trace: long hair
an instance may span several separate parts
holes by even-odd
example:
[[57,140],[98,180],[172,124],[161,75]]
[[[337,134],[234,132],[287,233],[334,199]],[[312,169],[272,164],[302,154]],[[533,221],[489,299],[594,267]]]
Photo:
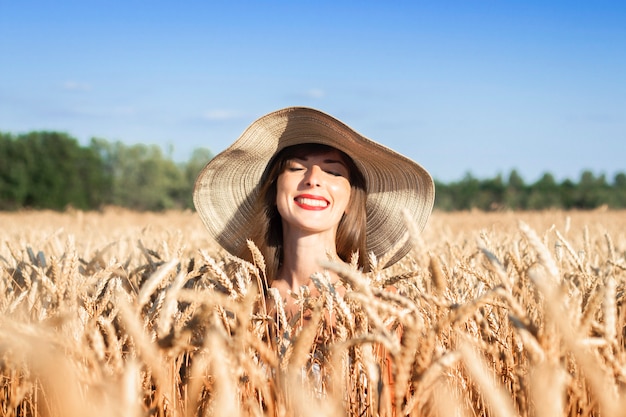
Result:
[[[283,235],[282,220],[276,205],[277,187],[277,180],[279,176],[286,168],[289,160],[327,152],[337,149],[327,145],[310,143],[287,147],[275,155],[268,165],[263,175],[255,208],[258,218],[258,228],[253,240],[265,258],[269,283],[275,278],[283,260]],[[342,217],[339,223],[336,235],[336,248],[338,256],[345,262],[351,262],[353,256],[358,256],[358,266],[365,271],[369,270],[366,241],[366,201],[367,197],[365,179],[352,159],[345,153],[337,150],[340,154],[349,171],[349,180],[351,187],[350,198],[348,204],[349,209]]]

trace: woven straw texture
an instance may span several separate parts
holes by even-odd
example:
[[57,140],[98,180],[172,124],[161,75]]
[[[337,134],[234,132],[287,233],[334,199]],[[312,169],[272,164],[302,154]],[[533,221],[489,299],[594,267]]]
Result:
[[[402,211],[406,210],[421,232],[431,212],[434,201],[434,185],[431,176],[422,166],[400,154],[361,135],[340,121],[327,114],[314,109],[301,107],[291,107],[267,114],[252,123],[231,146],[213,158],[198,175],[194,191],[194,204],[202,220],[213,238],[225,249],[234,254],[240,254],[255,227],[253,208],[258,192],[259,184],[268,163],[277,152],[288,146],[305,143],[320,143],[332,146],[351,156],[365,178],[367,186],[367,248],[379,258],[405,236],[406,228]],[[390,260],[387,266],[396,262],[410,250],[408,241]]]

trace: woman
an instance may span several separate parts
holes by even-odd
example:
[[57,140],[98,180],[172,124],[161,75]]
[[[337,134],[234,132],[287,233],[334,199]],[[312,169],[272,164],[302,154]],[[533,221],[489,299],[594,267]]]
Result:
[[[232,254],[247,258],[247,240],[251,238],[261,250],[267,264],[268,285],[277,289],[287,304],[287,311],[295,314],[296,308],[288,294],[304,285],[311,287],[310,275],[320,271],[317,261],[331,257],[350,263],[352,255],[358,256],[359,266],[367,272],[369,253],[381,257],[407,233],[401,211],[406,210],[419,228],[423,228],[431,212],[434,200],[434,184],[428,172],[417,163],[363,136],[332,116],[311,108],[292,107],[270,113],[256,120],[231,146],[211,160],[199,175],[194,192],[194,202],[199,214],[210,233],[221,246]],[[408,242],[391,257],[386,266],[390,266],[406,254],[410,248]]]

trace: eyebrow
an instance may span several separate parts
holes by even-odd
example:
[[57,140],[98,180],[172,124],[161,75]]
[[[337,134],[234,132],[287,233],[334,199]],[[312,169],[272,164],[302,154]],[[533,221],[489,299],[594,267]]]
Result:
[[[339,159],[325,159],[321,162],[325,163],[338,164],[340,164],[347,168],[347,165],[343,160]],[[298,159],[303,161],[307,161],[309,157],[305,156],[301,157],[297,156],[294,157],[290,159]]]
[[330,159],[326,159],[322,162],[327,163],[336,164],[340,164],[347,167],[345,163],[341,160]]

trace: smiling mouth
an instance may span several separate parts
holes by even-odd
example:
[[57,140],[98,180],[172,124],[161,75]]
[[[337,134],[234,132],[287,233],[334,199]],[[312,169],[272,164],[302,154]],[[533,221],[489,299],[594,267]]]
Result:
[[296,197],[294,200],[297,205],[303,208],[308,209],[318,209],[316,210],[324,209],[329,206],[329,202],[327,200],[319,198],[301,197]]

